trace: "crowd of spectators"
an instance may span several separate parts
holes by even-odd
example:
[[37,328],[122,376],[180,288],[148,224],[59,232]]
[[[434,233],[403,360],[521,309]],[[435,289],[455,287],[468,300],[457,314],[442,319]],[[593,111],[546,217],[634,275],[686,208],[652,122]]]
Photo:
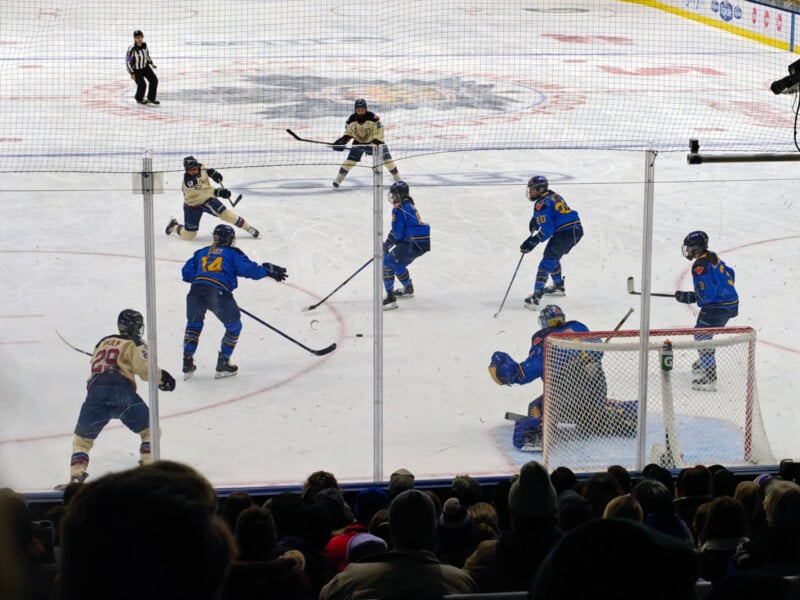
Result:
[[180,599],[205,600],[270,599],[293,600],[432,600],[455,595],[519,592],[533,599],[634,598],[679,599],[800,598],[795,578],[800,577],[800,484],[777,476],[760,476],[754,481],[736,481],[734,474],[720,465],[687,467],[674,474],[657,464],[649,465],[634,479],[626,469],[616,465],[581,482],[571,470],[562,466],[550,473],[536,461],[527,462],[516,475],[493,486],[491,495],[470,475],[455,476],[449,489],[418,489],[413,473],[399,468],[387,484],[346,492],[331,472],[310,473],[299,493],[284,492],[259,502],[245,490],[231,493],[221,501],[208,481],[190,466],[168,461],[158,462],[67,487],[62,505],[44,522],[33,522],[24,498],[9,489],[0,490],[0,598],[11,600]]

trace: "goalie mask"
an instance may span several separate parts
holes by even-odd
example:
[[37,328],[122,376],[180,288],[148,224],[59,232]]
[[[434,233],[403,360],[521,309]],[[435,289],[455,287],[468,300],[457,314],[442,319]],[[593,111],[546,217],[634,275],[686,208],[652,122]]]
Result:
[[556,305],[547,305],[539,312],[539,321],[541,328],[556,327],[564,324],[565,320],[565,316],[561,308]]
[[702,231],[695,231],[688,234],[684,239],[682,247],[683,256],[689,260],[692,260],[707,252],[708,246],[708,237],[706,233]]
[[222,224],[218,224],[213,231],[214,245],[218,247],[224,246],[227,247],[232,246],[235,239],[235,230],[230,225]]
[[125,309],[119,313],[117,325],[120,333],[127,336],[138,338],[142,336],[144,329],[144,323],[142,314],[136,310],[130,309]]

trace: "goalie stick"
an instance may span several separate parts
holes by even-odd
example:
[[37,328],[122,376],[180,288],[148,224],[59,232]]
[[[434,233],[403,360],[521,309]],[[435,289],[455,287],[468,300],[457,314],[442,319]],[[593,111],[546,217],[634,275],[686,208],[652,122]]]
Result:
[[337,345],[335,342],[324,348],[319,350],[312,349],[286,334],[243,308],[239,307],[240,311],[259,323],[265,326],[278,334],[309,352],[317,356],[322,356],[328,354],[336,349]]
[[[636,295],[642,295],[641,291],[634,291],[634,279],[632,276],[627,278],[627,290],[629,294]],[[651,292],[649,296],[676,298],[674,293],[661,293]]]
[[56,330],[54,330],[63,343],[75,351],[88,356],[93,356],[93,353],[84,350],[77,347],[73,345],[69,342]]

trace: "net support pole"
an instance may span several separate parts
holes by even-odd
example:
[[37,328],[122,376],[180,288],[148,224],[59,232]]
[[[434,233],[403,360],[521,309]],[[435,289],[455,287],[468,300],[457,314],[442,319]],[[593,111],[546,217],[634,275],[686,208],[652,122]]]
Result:
[[646,425],[647,403],[649,347],[650,298],[651,286],[652,250],[654,191],[654,175],[657,152],[653,150],[647,150],[645,154],[643,229],[643,240],[641,274],[642,287],[640,299],[640,316],[639,380],[638,401],[636,460],[636,467],[640,472],[646,464]]
[[373,271],[374,295],[373,311],[373,482],[383,482],[383,334],[383,235],[382,231],[383,159],[384,145],[377,145],[373,151]]
[[145,279],[146,287],[146,326],[148,353],[148,391],[151,439],[150,448],[153,461],[160,459],[160,451],[158,386],[157,329],[154,238],[154,219],[153,200],[155,185],[155,177],[152,171],[152,160],[149,156],[145,155],[140,175],[143,202],[144,230]]

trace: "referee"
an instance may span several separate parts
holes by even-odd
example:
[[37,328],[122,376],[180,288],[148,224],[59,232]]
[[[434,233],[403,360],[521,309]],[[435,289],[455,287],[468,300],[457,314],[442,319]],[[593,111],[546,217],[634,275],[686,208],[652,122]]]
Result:
[[[137,30],[133,33],[134,43],[128,50],[126,56],[126,66],[131,77],[136,83],[137,87],[135,97],[136,102],[142,105],[152,104],[159,105],[160,103],[156,98],[158,79],[153,71],[156,67],[151,58],[141,30]],[[147,90],[147,98],[144,97]]]

